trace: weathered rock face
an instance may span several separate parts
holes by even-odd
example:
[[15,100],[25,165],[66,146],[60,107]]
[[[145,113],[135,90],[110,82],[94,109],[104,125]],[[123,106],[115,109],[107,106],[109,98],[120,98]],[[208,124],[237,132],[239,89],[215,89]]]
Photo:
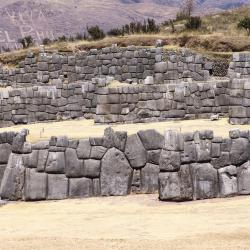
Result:
[[147,194],[155,193],[157,190],[158,192],[158,181],[159,175],[160,169],[159,171],[159,166],[153,164],[147,163],[145,167],[141,170],[140,183],[140,191],[143,193],[149,193]]
[[90,179],[84,177],[82,178],[73,178],[69,179],[69,197],[72,198],[90,197],[93,196],[94,192],[93,187],[93,181]]
[[67,177],[74,178],[76,178],[83,177],[84,173],[84,165],[83,161],[78,159],[77,157],[76,150],[71,148],[67,148],[65,153],[66,161],[65,172]]
[[237,168],[237,172],[238,186],[238,193],[242,195],[245,195],[250,194],[250,162],[248,161],[241,166]]
[[5,144],[0,144],[0,164],[6,164],[8,161],[9,157],[11,153],[11,145],[7,143],[3,143]]
[[15,200],[21,199],[22,197],[22,193],[24,182],[24,178],[25,170],[23,162],[22,155],[11,153],[8,164],[4,173],[4,175],[1,183],[0,192],[0,197],[4,199]]
[[[46,166],[46,170],[45,168],[46,173],[57,174],[64,174],[65,172],[65,156],[64,152],[49,152],[47,161]],[[43,157],[45,157],[45,155],[40,156]],[[43,160],[44,158],[40,159]],[[42,163],[41,161],[40,164]]]
[[131,187],[133,170],[130,166],[124,154],[120,151],[118,149],[112,148],[113,149],[109,149],[103,158],[101,163],[102,167],[100,179],[101,185],[101,194],[104,196],[112,195],[116,196],[120,196],[129,194],[130,192]]
[[181,161],[181,156],[180,152],[170,151],[162,150],[160,157],[160,167],[161,171],[165,171],[170,172],[177,171],[180,169]]
[[39,173],[34,169],[30,169],[26,168],[24,189],[23,196],[24,200],[29,201],[33,201],[44,200],[46,199],[47,191],[47,174],[43,173]]
[[218,197],[219,192],[218,177],[216,169],[214,169],[212,165],[208,163],[198,164],[200,163],[194,163],[196,164],[191,164],[191,172],[193,183],[194,200],[205,199],[214,198]]
[[48,190],[47,199],[52,200],[58,200],[67,199],[68,195],[68,187],[69,183],[68,178],[64,175],[56,174],[54,175],[50,174],[52,175],[48,175]]
[[230,159],[232,164],[237,166],[242,164],[248,160],[249,156],[249,152],[250,148],[248,139],[243,138],[240,138],[232,140],[232,144],[230,154]]
[[181,201],[192,200],[193,198],[193,192],[191,176],[189,167],[188,165],[184,165],[180,168],[179,172],[161,172],[159,176],[159,199],[163,201]]
[[125,146],[127,138],[127,133],[125,132],[113,132],[115,131],[111,128],[107,128],[104,132],[103,145],[104,147],[109,148],[115,147],[116,148],[121,151],[123,151],[125,150]]
[[133,168],[141,168],[145,166],[147,159],[147,152],[144,147],[138,135],[136,134],[128,137],[125,149],[125,153],[130,163]]
[[231,165],[220,169],[218,171],[219,176],[220,194],[221,197],[228,197],[237,195],[238,191],[237,182],[237,170],[235,166]]
[[153,150],[162,149],[164,144],[164,136],[157,132],[156,130],[152,129],[151,130],[141,131],[138,132],[138,134],[146,150]]

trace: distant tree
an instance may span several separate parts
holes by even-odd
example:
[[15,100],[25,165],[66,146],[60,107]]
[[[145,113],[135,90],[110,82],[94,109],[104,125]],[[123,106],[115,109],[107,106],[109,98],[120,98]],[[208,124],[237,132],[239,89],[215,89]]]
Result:
[[247,17],[243,18],[243,19],[239,21],[238,26],[239,29],[245,29],[247,31],[248,37],[250,34],[250,17]]
[[48,38],[44,38],[42,42],[43,45],[47,45],[53,42]]
[[187,29],[196,30],[200,28],[201,28],[202,20],[199,16],[193,17],[191,16],[187,21],[185,25]]
[[100,40],[104,38],[105,38],[105,34],[103,30],[97,25],[96,26],[88,27],[87,28],[88,33],[90,36],[92,40]]
[[75,39],[78,40],[84,40],[84,35],[80,34],[82,33],[77,33]]
[[31,36],[28,36],[18,39],[18,42],[22,44],[23,48],[28,48],[34,44],[34,41],[32,37]]
[[110,36],[123,36],[124,34],[124,33],[123,29],[115,28],[114,28],[110,30],[106,33]]
[[64,35],[59,37],[58,36],[57,41],[62,42],[64,42],[68,40],[68,38]]
[[181,5],[179,12],[177,12],[176,17],[176,21],[178,21],[185,20],[190,18],[193,12],[195,5],[195,0],[182,0]]

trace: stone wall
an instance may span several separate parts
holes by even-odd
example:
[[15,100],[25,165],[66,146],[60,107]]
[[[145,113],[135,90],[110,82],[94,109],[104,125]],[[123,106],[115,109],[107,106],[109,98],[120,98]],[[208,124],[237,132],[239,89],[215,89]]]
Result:
[[136,134],[128,136],[126,132],[115,132],[110,128],[105,130],[104,137],[75,140],[70,140],[66,137],[53,137],[48,141],[31,144],[26,141],[27,131],[22,131],[13,137],[8,164],[5,170],[0,189],[0,197],[4,199],[32,201],[41,200],[52,200],[72,198],[79,198],[97,196],[122,196],[132,193],[156,193],[159,189],[159,199],[165,201],[182,201],[234,196],[250,194],[250,165],[249,161],[250,131],[231,130],[228,138],[214,137],[213,132],[209,130],[183,134],[174,130],[166,131],[165,137],[154,130],[141,131]]
[[234,53],[233,56],[232,61],[229,66],[228,75],[232,78],[250,78],[250,53],[248,52],[244,52],[240,53]]
[[19,86],[42,85],[52,83],[58,79],[69,82],[74,82],[80,80],[90,80],[94,77],[113,76],[116,80],[123,81],[130,79],[135,82],[139,82],[143,80],[148,76],[154,76],[157,83],[171,82],[180,79],[184,79],[191,78],[195,80],[205,80],[209,78],[209,72],[206,68],[204,59],[200,55],[192,53],[187,50],[183,50],[179,53],[173,52],[167,52],[160,48],[150,48],[130,46],[126,48],[121,48],[114,46],[108,48],[104,48],[100,50],[94,49],[87,52],[80,52],[70,55],[62,55],[57,53],[51,54],[45,53],[43,48],[37,59],[32,53],[28,53],[27,57],[19,65],[19,67],[9,70],[0,67],[0,85]]
[[233,196],[250,194],[250,184],[249,139],[249,131],[244,131],[234,130],[230,132],[230,139],[225,139],[214,137],[212,131],[203,131],[199,132],[182,134],[175,131],[167,131],[165,135],[165,143],[160,157],[159,194],[160,200],[167,201],[179,201],[194,200]]
[[230,87],[229,91],[230,95],[229,119],[230,123],[233,124],[250,124],[250,78],[241,79],[235,78],[230,83]]
[[0,127],[16,124],[20,124],[33,123],[39,121],[58,120],[82,117],[92,117],[96,110],[96,98],[95,91],[98,85],[97,83],[87,82],[80,82],[68,84],[63,84],[59,80],[56,86],[37,86],[31,87],[10,89],[2,90],[0,93]]
[[213,82],[193,82],[187,83],[183,82],[175,84],[147,85],[128,86],[113,88],[108,88],[108,87],[97,90],[97,106],[95,120],[96,123],[137,122],[160,121],[170,119],[184,119],[207,118],[214,114],[219,114],[223,115],[228,114],[229,105],[228,80],[222,81],[218,81],[214,80]]
[[19,135],[12,149],[0,188],[0,196],[4,199],[17,200],[21,199],[29,201],[34,200],[57,199],[75,198],[79,197],[127,195],[132,192],[147,193],[154,193],[158,190],[159,160],[160,152],[163,146],[164,137],[154,130],[142,131],[137,134],[129,136],[124,132],[115,132],[111,129],[107,129],[102,138],[94,138],[79,140],[70,140],[65,137],[52,137],[50,141],[31,144],[26,142],[24,137]]
[[[18,133],[12,132],[2,132],[4,133],[0,133],[0,184],[3,177],[6,167],[8,163],[9,157],[12,151],[14,146],[11,145],[16,144],[17,136],[18,138]],[[25,131],[21,132],[24,133],[25,133]]]

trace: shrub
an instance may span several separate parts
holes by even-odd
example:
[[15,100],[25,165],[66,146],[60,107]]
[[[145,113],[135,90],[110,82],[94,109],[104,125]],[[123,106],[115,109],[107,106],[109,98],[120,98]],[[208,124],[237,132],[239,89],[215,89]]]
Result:
[[97,25],[96,26],[88,27],[87,26],[87,30],[92,40],[100,40],[104,38],[105,38],[105,34],[103,30]]
[[118,28],[115,28],[110,30],[106,33],[110,36],[123,36],[124,34],[123,30]]
[[243,19],[239,21],[238,26],[239,29],[244,29],[246,30],[248,35],[250,35],[250,17],[247,17],[243,18]]
[[31,36],[28,36],[18,39],[18,42],[22,44],[23,48],[28,48],[34,44],[34,41],[32,37]]
[[47,45],[53,42],[48,38],[44,38],[42,42],[43,45]]
[[202,21],[200,17],[198,16],[194,17],[190,17],[187,21],[185,25],[187,29],[196,30],[200,28],[201,28]]

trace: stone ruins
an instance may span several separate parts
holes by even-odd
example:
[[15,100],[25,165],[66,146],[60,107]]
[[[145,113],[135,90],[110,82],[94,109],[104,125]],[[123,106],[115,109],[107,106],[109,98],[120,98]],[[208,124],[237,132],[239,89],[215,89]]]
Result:
[[[235,53],[228,68],[185,49],[179,52],[170,52],[160,48],[140,48],[133,46],[122,48],[114,46],[99,50],[93,49],[88,52],[78,52],[71,56],[54,53],[45,53],[43,47],[37,57],[30,52],[17,68],[11,69],[0,68],[0,128],[16,124],[23,124],[81,118],[86,119],[94,119],[97,124],[129,123],[205,118],[217,119],[221,116],[228,117],[231,124],[250,124],[250,53]],[[0,133],[0,198],[10,200],[23,200],[28,201],[62,199],[83,197],[127,195],[131,193],[152,193],[159,192],[159,199],[163,201],[183,201],[250,194],[250,131],[231,130],[228,138],[214,137],[213,132],[209,130],[183,134],[178,131],[166,131],[164,136],[152,129],[128,136],[126,132],[115,132],[109,127],[102,138],[94,138],[75,140],[65,137],[53,137],[48,141],[43,141],[32,144],[26,141],[28,131]]]

